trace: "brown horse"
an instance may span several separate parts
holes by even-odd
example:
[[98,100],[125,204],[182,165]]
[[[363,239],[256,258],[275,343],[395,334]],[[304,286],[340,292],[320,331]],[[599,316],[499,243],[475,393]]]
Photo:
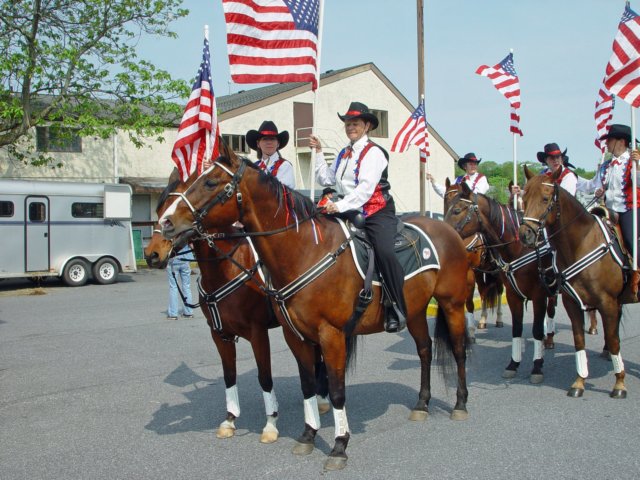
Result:
[[512,316],[512,350],[511,359],[503,374],[504,379],[515,377],[522,358],[524,343],[522,336],[524,307],[525,301],[530,300],[533,305],[534,320],[532,330],[534,341],[533,367],[530,377],[531,383],[540,383],[544,380],[542,368],[544,363],[542,343],[544,336],[544,323],[545,313],[552,317],[555,312],[555,303],[548,303],[549,290],[541,283],[539,268],[543,261],[547,264],[551,261],[548,254],[546,259],[540,258],[530,249],[523,246],[518,237],[518,223],[513,210],[482,194],[474,194],[465,182],[455,186],[458,192],[450,201],[450,206],[445,217],[445,222],[454,227],[463,239],[479,234],[483,235],[486,240],[484,248],[488,251],[493,263],[498,264],[506,289],[507,300]]
[[[325,464],[326,469],[340,469],[346,465],[346,450],[350,435],[345,406],[345,375],[348,357],[353,354],[357,335],[381,332],[384,324],[381,288],[374,287],[372,300],[356,324],[350,321],[363,282],[351,257],[349,239],[337,219],[319,214],[311,201],[260,171],[247,161],[231,155],[220,158],[184,192],[181,202],[175,202],[160,219],[164,236],[172,238],[194,228],[221,228],[240,220],[255,241],[256,248],[269,273],[273,296],[280,308],[280,319],[286,339],[298,363],[305,408],[305,428],[293,453],[311,453],[320,421],[313,413],[314,356],[313,345],[320,345],[327,369],[330,399],[334,409],[335,444]],[[431,395],[430,386],[432,347],[425,311],[430,299],[435,296],[439,303],[435,334],[435,357],[439,358],[445,348],[453,352],[457,368],[457,399],[451,419],[467,419],[466,348],[464,302],[468,292],[465,286],[468,263],[462,240],[452,228],[442,222],[416,216],[406,220],[429,234],[434,244],[441,268],[425,270],[407,279],[404,290],[407,306],[408,329],[415,342],[421,365],[419,398],[409,417],[414,420],[426,420]]]
[[[484,246],[485,240],[480,233],[463,239],[470,260],[471,289],[466,302],[467,316],[467,327],[473,342],[475,338],[475,319],[474,315],[475,307],[474,298],[476,284],[481,301],[481,315],[477,326],[477,330],[485,330],[487,325],[488,310],[496,309],[496,327],[501,329],[504,325],[502,318],[502,295],[504,291],[504,286],[498,270],[492,263],[489,255]],[[458,184],[452,184],[447,176],[445,183],[447,187],[444,196],[444,212],[448,211],[452,199],[458,194],[460,189]]]
[[[221,359],[226,390],[226,418],[220,425],[217,432],[217,438],[229,438],[235,434],[236,427],[235,422],[240,414],[239,394],[237,389],[236,350],[236,338],[243,338],[251,344],[258,371],[258,379],[262,388],[267,420],[260,439],[261,443],[271,443],[277,440],[278,434],[276,423],[278,416],[278,405],[273,386],[268,330],[279,326],[269,301],[262,289],[263,283],[260,276],[253,277],[248,271],[257,268],[257,259],[249,241],[238,234],[237,228],[217,231],[215,236],[193,240],[192,245],[201,275],[199,282],[199,303],[206,318],[215,344]],[[163,238],[158,226],[144,252],[148,265],[153,268],[165,268],[171,255],[181,247]],[[160,218],[173,198],[168,195],[182,185],[175,169],[165,190],[160,197],[156,211]],[[323,376],[324,364],[318,363],[318,398],[320,413],[328,413],[328,386]]]
[[619,327],[621,316],[621,304],[635,301],[626,280],[629,270],[618,263],[616,257],[623,263],[613,248],[611,236],[598,218],[592,215],[569,193],[556,184],[560,170],[551,176],[543,175],[536,176],[525,167],[526,184],[523,198],[525,209],[524,221],[520,229],[521,240],[527,245],[535,247],[546,229],[549,241],[556,253],[557,274],[561,285],[563,303],[571,321],[576,353],[577,378],[568,391],[570,397],[579,397],[583,395],[588,372],[587,357],[585,349],[583,311],[590,307],[595,307],[601,315],[605,337],[605,343],[610,353],[616,380],[610,396],[616,398],[626,398],[624,363],[620,354]]

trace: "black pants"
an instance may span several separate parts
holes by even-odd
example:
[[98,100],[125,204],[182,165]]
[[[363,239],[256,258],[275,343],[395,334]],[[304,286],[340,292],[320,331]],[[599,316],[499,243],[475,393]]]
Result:
[[[629,210],[623,213],[619,213],[619,222],[621,229],[625,246],[628,250],[631,255],[633,254],[633,247],[634,243],[633,238],[633,210]],[[638,228],[637,232],[640,233],[640,210],[637,216]],[[636,238],[636,247],[639,256],[640,254],[640,243],[638,242],[638,238]]]
[[365,229],[369,239],[373,245],[377,265],[388,289],[392,299],[406,316],[407,310],[403,292],[404,278],[404,272],[394,253],[394,242],[397,225],[397,219],[395,215],[395,205],[391,196],[385,207],[365,219]]

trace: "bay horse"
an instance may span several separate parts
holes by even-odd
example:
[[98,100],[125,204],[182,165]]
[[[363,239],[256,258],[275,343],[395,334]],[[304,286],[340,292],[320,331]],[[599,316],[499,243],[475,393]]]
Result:
[[[258,371],[258,380],[262,389],[267,421],[260,438],[260,443],[271,443],[277,440],[279,433],[277,429],[278,404],[273,385],[271,366],[270,345],[268,330],[279,326],[269,301],[261,287],[262,280],[260,276],[247,275],[246,271],[258,268],[255,252],[247,238],[238,235],[238,229],[218,230],[214,236],[190,238],[201,276],[198,282],[199,304],[205,317],[221,360],[225,385],[226,409],[226,419],[219,425],[216,436],[221,439],[235,436],[237,420],[241,411],[237,386],[236,351],[236,342],[239,337],[247,340],[251,345]],[[169,258],[182,247],[185,237],[177,244],[164,238],[161,233],[160,227],[157,223],[151,240],[144,250],[145,259],[150,268],[166,268]],[[321,414],[329,412],[328,387],[323,365],[319,359],[317,385],[319,409]],[[169,204],[170,194],[181,185],[177,169],[173,170],[167,186],[160,196],[156,211],[159,219]],[[224,152],[227,148],[221,141],[221,147]]]
[[[314,345],[319,345],[326,365],[335,427],[335,443],[324,466],[328,471],[345,468],[350,431],[345,408],[345,376],[348,360],[353,358],[358,335],[384,331],[384,312],[380,287],[373,287],[372,300],[357,323],[349,322],[363,284],[350,253],[349,236],[335,218],[320,214],[311,200],[281,184],[278,180],[256,168],[253,164],[230,153],[217,159],[165,212],[160,221],[165,237],[170,239],[193,229],[225,228],[239,220],[252,238],[270,277],[271,295],[280,308],[279,315],[285,337],[298,363],[304,401],[305,427],[294,448],[294,453],[307,454],[313,451],[319,420],[314,413]],[[449,225],[420,216],[414,216],[405,220],[418,227],[432,238],[441,268],[424,270],[408,279],[404,284],[409,332],[414,339],[421,366],[418,400],[410,415],[410,420],[426,420],[431,396],[431,377],[432,345],[425,313],[430,299],[434,296],[438,302],[434,354],[436,359],[445,359],[444,352],[452,352],[457,368],[456,403],[450,417],[455,420],[468,418],[466,406],[468,394],[465,365],[468,343],[465,330],[464,303],[467,295],[466,280],[468,261],[462,240]]]
[[625,374],[623,361],[620,352],[619,328],[623,303],[633,303],[637,301],[626,278],[631,272],[623,266],[623,260],[613,247],[614,241],[607,228],[598,217],[591,215],[579,201],[556,183],[560,169],[554,175],[535,175],[525,166],[524,170],[527,180],[523,197],[525,212],[524,221],[520,228],[520,237],[527,246],[536,247],[545,229],[555,253],[554,263],[561,288],[563,303],[571,321],[576,353],[577,378],[566,393],[571,397],[582,397],[585,387],[585,380],[588,376],[588,365],[585,345],[583,311],[590,307],[596,307],[602,318],[606,347],[609,351],[616,379],[613,389],[610,393],[611,398],[626,398],[627,393],[624,383]]
[[[475,308],[474,297],[476,284],[481,301],[481,315],[477,326],[477,330],[486,330],[487,324],[488,310],[496,310],[496,327],[501,329],[504,325],[502,318],[502,295],[504,291],[504,286],[498,270],[491,262],[484,245],[485,239],[479,234],[463,238],[469,258],[471,270],[472,284],[466,303],[467,317],[467,327],[473,340],[475,336],[475,319],[474,314]],[[445,181],[444,208],[445,215],[449,208],[451,201],[459,191],[458,184],[452,184],[447,176]]]
[[[450,205],[445,217],[445,222],[452,226],[464,238],[470,238],[480,233],[486,240],[484,247],[488,252],[492,263],[498,266],[506,291],[507,300],[512,317],[512,349],[510,361],[503,373],[503,378],[514,378],[520,365],[524,348],[523,329],[523,321],[525,300],[533,303],[533,321],[532,332],[534,339],[533,366],[530,376],[531,383],[541,383],[544,379],[542,367],[544,362],[543,353],[544,325],[545,313],[552,317],[555,313],[555,303],[549,300],[550,293],[541,280],[539,269],[543,260],[532,249],[525,247],[519,239],[517,218],[513,209],[498,202],[485,195],[473,193],[466,183],[455,185],[456,194],[448,200]],[[545,263],[549,263],[551,258],[547,256]]]

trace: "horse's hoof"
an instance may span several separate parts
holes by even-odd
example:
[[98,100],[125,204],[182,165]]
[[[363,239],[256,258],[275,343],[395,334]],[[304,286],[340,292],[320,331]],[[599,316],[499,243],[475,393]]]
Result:
[[292,453],[295,455],[303,456],[304,455],[308,455],[312,453],[314,449],[314,444],[310,443],[306,443],[296,442],[296,443],[292,449]]
[[615,389],[610,393],[610,397],[616,399],[626,399],[627,397],[627,393],[626,389]]
[[601,358],[611,361],[611,356],[609,351],[604,349],[603,350],[600,355]]
[[263,431],[260,438],[260,443],[266,444],[270,444],[276,442],[278,438],[278,431]]
[[575,388],[573,387],[568,390],[567,395],[568,396],[572,398],[578,398],[582,397],[584,393],[584,389],[580,388]]
[[344,469],[347,463],[347,457],[330,457],[324,462],[324,471],[335,471]]
[[487,324],[485,323],[479,323],[477,327],[478,330],[486,330],[487,328]]
[[500,321],[497,321],[495,325],[497,329],[498,328],[503,328],[504,326],[504,322]]
[[331,405],[329,401],[325,397],[317,396],[318,406],[318,410],[320,415],[323,415],[329,412],[331,408]]
[[216,436],[217,438],[222,439],[233,437],[235,433],[235,429],[234,428],[226,427],[220,427],[217,431]]
[[515,370],[505,369],[502,375],[502,378],[509,379],[515,378],[517,374],[517,371]]
[[465,410],[460,410],[454,409],[450,415],[450,419],[456,421],[463,421],[468,419],[469,415],[467,411]]
[[428,419],[429,414],[427,411],[421,410],[413,410],[410,412],[409,419],[411,421],[424,421]]
[[598,333],[598,332],[597,328],[589,328],[587,333],[590,335],[597,335]]
[[539,384],[543,383],[544,379],[544,375],[542,374],[531,374],[530,379],[530,383],[533,384]]

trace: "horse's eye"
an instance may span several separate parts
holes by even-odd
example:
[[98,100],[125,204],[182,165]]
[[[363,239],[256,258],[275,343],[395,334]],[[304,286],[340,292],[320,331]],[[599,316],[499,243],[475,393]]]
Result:
[[218,184],[219,183],[215,180],[211,179],[207,179],[205,182],[205,187],[211,189],[215,188]]
[[461,213],[462,209],[460,207],[456,207],[455,209],[454,207],[453,213],[457,215]]
[[547,203],[549,202],[549,198],[548,196],[544,196],[542,199],[543,203]]

